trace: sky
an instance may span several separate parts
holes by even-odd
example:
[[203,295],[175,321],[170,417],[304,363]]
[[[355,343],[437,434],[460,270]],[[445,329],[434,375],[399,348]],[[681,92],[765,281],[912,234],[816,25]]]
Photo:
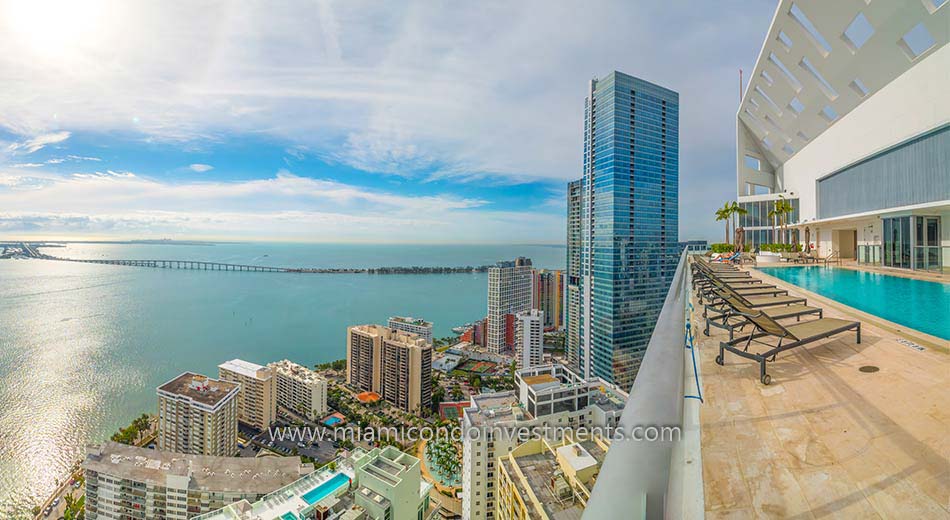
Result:
[[349,242],[474,243],[564,243],[566,182],[582,175],[583,104],[589,80],[619,70],[680,92],[680,239],[721,240],[722,226],[712,216],[715,209],[735,197],[735,114],[738,103],[738,68],[751,71],[775,9],[775,0],[722,1],[462,2],[309,1],[305,2],[74,2],[67,0],[0,1],[0,238],[121,239],[163,238]]

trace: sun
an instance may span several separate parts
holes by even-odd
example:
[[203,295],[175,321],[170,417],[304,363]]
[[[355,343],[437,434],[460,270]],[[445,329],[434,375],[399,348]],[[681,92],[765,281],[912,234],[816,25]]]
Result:
[[102,20],[106,10],[102,1],[55,0],[0,0],[1,11],[4,24],[11,35],[15,35],[17,40],[36,53],[46,55],[57,55],[69,52],[83,46],[86,40],[94,38],[102,27]]

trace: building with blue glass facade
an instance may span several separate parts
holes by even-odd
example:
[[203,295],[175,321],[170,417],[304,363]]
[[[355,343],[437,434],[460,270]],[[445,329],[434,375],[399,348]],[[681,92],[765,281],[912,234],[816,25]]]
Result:
[[[569,266],[567,299],[568,333],[576,331],[576,341],[568,340],[568,359],[584,377],[597,376],[626,389],[632,385],[672,279],[678,251],[678,143],[679,97],[676,92],[619,72],[614,72],[603,78],[591,81],[585,108],[583,179],[570,184],[568,196],[568,266],[579,263],[573,273]],[[580,240],[569,240],[577,231],[579,219]]]

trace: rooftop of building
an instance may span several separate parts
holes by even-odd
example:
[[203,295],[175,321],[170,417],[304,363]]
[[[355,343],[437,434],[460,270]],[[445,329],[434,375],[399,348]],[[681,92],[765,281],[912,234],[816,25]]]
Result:
[[227,370],[241,375],[246,377],[264,380],[270,379],[272,373],[266,367],[255,363],[239,359],[235,359],[225,362],[219,365],[219,369]]
[[471,397],[472,405],[464,411],[464,418],[474,426],[481,426],[497,424],[511,421],[532,419],[531,415],[521,406],[518,396],[515,391],[501,391],[503,392],[485,393],[479,394]]
[[[302,477],[284,485],[271,488],[265,496],[253,503],[246,501],[237,502],[218,510],[194,518],[193,520],[271,520],[285,518],[303,518],[305,513],[319,509],[329,509],[340,512],[352,509],[354,488],[350,486],[356,476],[353,467],[354,461],[373,454],[357,447],[347,456],[338,456],[334,461],[334,466],[326,465]],[[324,498],[312,504],[304,496],[323,486],[330,486]],[[341,474],[350,482],[335,482]]]
[[[824,317],[861,321],[862,343],[857,344],[853,333],[834,336],[782,354],[768,366],[771,385],[760,384],[757,363],[727,354],[724,367],[715,364],[719,344],[727,332],[713,328],[711,337],[696,334],[705,403],[700,407],[703,481],[707,518],[741,517],[946,518],[950,484],[950,454],[945,433],[950,430],[950,412],[944,404],[950,399],[948,342],[926,336],[757,272],[753,275],[789,291],[790,295],[808,297],[808,305],[823,307]],[[692,330],[702,330],[701,307],[693,301]]]
[[193,401],[209,406],[215,406],[230,396],[234,395],[240,386],[236,383],[211,379],[206,376],[190,372],[186,372],[158,387],[159,391],[189,398]]
[[220,457],[174,453],[132,446],[109,441],[97,446],[89,446],[84,464],[85,469],[126,479],[165,486],[167,475],[191,476],[190,489],[217,491],[229,491],[253,494],[264,494],[291,483],[313,470],[312,464],[302,464],[299,457],[256,457],[252,458]]
[[403,345],[422,348],[430,346],[422,336],[409,332],[391,329],[385,326],[376,324],[364,324],[350,327],[350,330],[366,336],[375,337],[380,337],[384,341],[394,342]]
[[[574,497],[568,498],[569,486],[565,480],[560,478],[564,471],[553,452],[547,448],[538,453],[515,457],[515,463],[524,476],[528,486],[537,498],[546,515],[553,520],[580,520],[584,510],[583,503]],[[583,469],[602,464],[606,453],[596,442],[589,440],[550,448],[557,452],[569,454],[568,463],[575,461],[579,467],[583,458],[583,466],[574,469]],[[514,467],[509,457],[502,457],[500,461],[512,479],[521,496],[527,501],[529,496],[524,482],[515,476]],[[529,512],[528,518],[538,518]],[[581,455],[572,456],[576,449]]]
[[389,318],[389,321],[393,321],[407,324],[425,327],[431,327],[432,323],[423,319],[412,317],[394,316]]
[[304,366],[298,364],[286,359],[276,362],[272,362],[267,366],[282,374],[288,374],[297,379],[307,382],[313,382],[326,380],[320,374]]

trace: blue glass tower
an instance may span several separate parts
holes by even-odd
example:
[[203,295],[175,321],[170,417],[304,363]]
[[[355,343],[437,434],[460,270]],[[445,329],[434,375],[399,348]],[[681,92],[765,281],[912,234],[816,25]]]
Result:
[[592,80],[585,108],[584,176],[581,183],[581,241],[574,249],[569,245],[568,258],[580,256],[576,317],[579,336],[576,351],[568,354],[584,376],[597,376],[626,388],[632,386],[676,268],[678,233],[678,146],[679,98],[676,92],[619,72],[614,72],[601,79]]

